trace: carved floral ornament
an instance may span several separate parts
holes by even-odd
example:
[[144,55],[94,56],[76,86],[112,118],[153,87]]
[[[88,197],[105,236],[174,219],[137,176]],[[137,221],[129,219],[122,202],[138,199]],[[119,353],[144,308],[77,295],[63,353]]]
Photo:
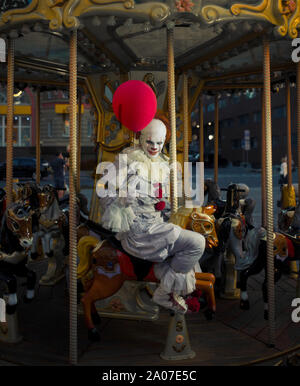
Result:
[[53,30],[58,30],[64,27],[72,29],[80,27],[80,17],[108,15],[108,14],[134,18],[137,17],[141,20],[149,21],[153,24],[164,22],[170,14],[170,8],[164,2],[151,2],[136,4],[134,0],[32,0],[28,5],[28,0],[4,0],[8,2],[13,1],[20,4],[13,7],[4,7],[2,15],[0,7],[0,30],[3,25],[25,22],[28,23],[38,21],[49,21],[49,28]]
[[164,1],[143,2],[132,0],[30,0],[5,0],[0,8],[0,26],[6,29],[8,24],[18,24],[42,21],[49,21],[49,28],[53,30],[78,28],[80,24],[80,19],[91,16],[112,15],[143,19],[153,24],[165,22],[170,19],[176,19],[176,13],[191,13],[198,18],[201,24],[208,25],[223,22],[234,22],[236,19],[266,21],[277,27],[278,34],[284,36],[288,34],[291,38],[297,37],[300,24],[300,7],[295,0],[261,0],[258,5],[250,5],[243,2],[234,4],[229,8],[222,7],[216,4],[202,5],[202,0],[174,0],[172,9]]

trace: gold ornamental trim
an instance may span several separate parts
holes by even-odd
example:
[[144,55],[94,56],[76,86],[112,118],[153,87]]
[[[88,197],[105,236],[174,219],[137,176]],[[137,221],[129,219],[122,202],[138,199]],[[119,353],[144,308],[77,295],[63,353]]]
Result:
[[27,7],[8,10],[1,15],[0,20],[0,29],[9,25],[11,26],[15,24],[33,23],[39,21],[49,21],[49,28],[53,30],[61,29],[62,25],[62,13],[61,6],[56,5],[60,3],[56,0],[33,0]]
[[0,17],[0,29],[12,28],[13,25],[21,25],[25,23],[34,23],[38,21],[48,21],[50,30],[61,30],[62,28],[71,29],[77,29],[80,25],[80,19],[85,17],[98,15],[103,16],[111,15],[129,17],[146,20],[148,20],[153,24],[159,23],[165,21],[171,13],[169,6],[163,3],[157,2],[152,2],[141,4],[135,4],[135,0],[33,0],[27,7],[8,10],[3,13]]
[[268,21],[277,27],[278,32],[281,36],[285,36],[288,34],[291,38],[295,38],[299,35],[297,29],[300,25],[300,12],[298,2],[295,0],[264,0],[259,4],[255,6],[243,4],[238,3],[231,6],[231,11],[233,15],[238,16],[244,16],[256,18],[260,18],[264,19]]

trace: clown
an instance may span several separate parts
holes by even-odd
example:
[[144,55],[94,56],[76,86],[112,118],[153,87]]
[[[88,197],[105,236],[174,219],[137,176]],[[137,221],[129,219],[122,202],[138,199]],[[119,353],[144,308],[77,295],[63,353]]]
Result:
[[[135,257],[158,263],[155,267],[155,275],[161,281],[153,295],[153,301],[161,306],[184,314],[187,310],[187,306],[182,296],[189,294],[195,290],[195,269],[199,270],[198,262],[205,250],[205,238],[198,233],[182,229],[182,228],[166,221],[170,215],[170,205],[167,198],[169,189],[169,177],[170,171],[168,157],[162,153],[167,131],[164,123],[158,119],[153,119],[141,132],[138,146],[128,148],[118,155],[113,165],[105,169],[115,169],[117,177],[113,183],[110,179],[106,197],[100,197],[100,206],[102,210],[101,224],[104,228],[116,232],[116,237],[121,243],[124,250]],[[113,192],[114,188],[117,194]]]

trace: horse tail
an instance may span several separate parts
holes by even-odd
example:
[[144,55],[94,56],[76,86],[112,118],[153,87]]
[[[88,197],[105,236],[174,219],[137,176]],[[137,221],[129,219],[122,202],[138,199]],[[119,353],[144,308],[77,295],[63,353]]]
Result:
[[91,267],[91,253],[92,251],[96,246],[99,242],[102,243],[99,239],[93,236],[84,236],[80,238],[80,239],[77,246],[79,262],[77,269],[77,279],[81,279],[85,277],[89,271]]

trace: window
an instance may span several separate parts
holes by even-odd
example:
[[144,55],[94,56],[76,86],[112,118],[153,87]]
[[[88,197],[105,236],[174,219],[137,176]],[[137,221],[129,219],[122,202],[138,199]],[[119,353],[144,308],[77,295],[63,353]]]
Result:
[[272,147],[276,147],[279,146],[279,136],[275,135],[273,135],[272,138]]
[[261,111],[256,111],[258,112],[254,112],[253,117],[253,121],[256,123],[260,123],[261,121]]
[[207,108],[207,112],[209,112],[214,111],[215,107],[215,105],[216,104],[212,103],[208,105]]
[[242,125],[248,124],[250,120],[250,118],[249,114],[242,114],[244,115],[240,115],[238,118],[239,120],[239,124]]
[[219,102],[219,107],[220,109],[226,107],[227,103],[225,99],[221,99]]
[[92,120],[88,120],[87,123],[87,136],[90,137],[93,135],[93,131],[94,127],[93,126],[93,122]]
[[286,106],[279,106],[281,107],[277,107],[272,110],[272,118],[281,118],[286,117]]
[[226,128],[231,128],[233,125],[234,120],[231,118],[227,118],[229,119],[225,119],[219,122],[219,127],[220,129],[224,128],[228,129]]
[[6,116],[0,116],[0,146],[4,147],[5,145],[5,134],[6,120]]
[[106,85],[105,86],[105,90],[104,92],[107,99],[112,103],[113,95],[113,94],[110,88]]
[[250,139],[250,143],[251,149],[256,149],[257,147],[258,142],[256,137],[251,137]]
[[[13,144],[16,146],[31,146],[31,116],[14,116],[13,127]],[[5,146],[6,144],[5,134],[6,122],[6,116],[1,115],[0,118],[0,146]]]
[[232,142],[232,149],[241,149],[242,146],[241,139],[233,139]]
[[63,131],[63,137],[69,137],[70,135],[70,121],[66,119],[64,122]]
[[48,120],[48,137],[52,137],[53,122],[51,119],[49,122]]

